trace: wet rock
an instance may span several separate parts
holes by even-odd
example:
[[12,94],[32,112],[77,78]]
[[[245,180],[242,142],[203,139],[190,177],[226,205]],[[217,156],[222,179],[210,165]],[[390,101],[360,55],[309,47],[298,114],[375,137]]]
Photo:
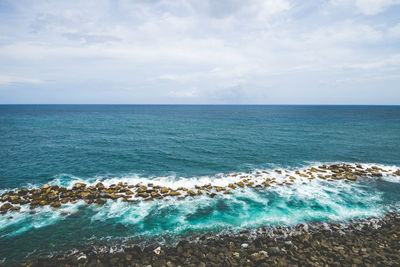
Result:
[[181,195],[181,193],[176,191],[171,191],[169,194],[169,196],[177,196]]
[[46,184],[42,186],[42,190],[46,190],[51,187],[50,185]]
[[59,202],[54,202],[50,204],[51,207],[56,208],[60,208],[61,207],[61,203]]
[[2,212],[6,212],[7,211],[11,208],[13,207],[10,203],[6,203],[4,204],[0,207],[0,211]]
[[148,187],[143,185],[141,186],[137,189],[137,193],[139,193],[146,192],[147,188]]
[[76,183],[74,184],[72,189],[75,190],[83,190],[86,186],[86,184],[82,183]]
[[120,195],[113,194],[109,193],[108,195],[107,193],[107,197],[113,199],[117,199],[121,197]]
[[244,188],[244,183],[240,181],[240,182],[235,183],[239,186],[239,187]]
[[137,192],[136,197],[139,197],[146,198],[150,196],[150,194],[143,192],[142,193],[138,193]]
[[194,191],[190,190],[188,190],[187,193],[189,196],[195,196],[196,194]]
[[77,258],[77,262],[80,264],[86,264],[87,260],[88,260],[86,255],[82,253],[78,255]]
[[160,189],[160,193],[165,194],[166,194],[170,191],[167,187],[163,187]]
[[265,251],[261,251],[254,253],[250,255],[251,259],[256,262],[264,260],[267,258],[268,258],[268,253]]
[[1,200],[2,201],[4,202],[9,200],[10,195],[8,194],[3,194]]

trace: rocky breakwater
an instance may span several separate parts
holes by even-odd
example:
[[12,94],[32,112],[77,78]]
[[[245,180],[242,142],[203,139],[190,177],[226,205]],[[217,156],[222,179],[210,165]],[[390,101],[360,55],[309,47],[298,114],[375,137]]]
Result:
[[143,248],[134,245],[125,247],[122,252],[114,253],[103,249],[95,251],[92,247],[67,255],[60,255],[36,260],[23,265],[28,267],[45,266],[165,266],[171,267],[184,266],[399,266],[400,260],[400,214],[389,214],[382,219],[372,218],[351,222],[345,225],[337,224],[298,225],[290,228],[277,227],[269,229],[260,229],[255,232],[244,231],[234,235],[208,236],[198,237],[191,241],[181,241],[175,246],[167,246],[156,244]]
[[224,177],[226,181],[230,181],[223,185],[207,184],[199,185],[195,185],[191,188],[181,187],[166,187],[161,184],[153,184],[153,183],[130,185],[126,183],[113,184],[106,186],[100,182],[94,185],[90,185],[83,183],[76,183],[70,188],[54,185],[45,185],[40,188],[28,189],[24,188],[16,191],[10,191],[1,195],[0,200],[0,213],[4,214],[8,212],[17,211],[21,210],[21,205],[29,205],[31,209],[42,206],[49,206],[56,209],[67,203],[74,203],[77,201],[82,200],[89,204],[94,204],[103,205],[109,200],[116,200],[120,199],[125,202],[136,203],[139,201],[152,201],[165,198],[175,198],[180,199],[205,195],[210,197],[214,197],[218,194],[228,195],[237,190],[242,190],[245,188],[264,188],[280,186],[289,186],[299,183],[304,183],[311,182],[315,179],[323,180],[328,182],[333,181],[353,182],[359,179],[370,179],[385,176],[400,176],[400,170],[359,164],[334,164],[330,165],[322,165],[301,170],[275,170],[271,171],[259,170],[249,173],[236,173],[230,174]]

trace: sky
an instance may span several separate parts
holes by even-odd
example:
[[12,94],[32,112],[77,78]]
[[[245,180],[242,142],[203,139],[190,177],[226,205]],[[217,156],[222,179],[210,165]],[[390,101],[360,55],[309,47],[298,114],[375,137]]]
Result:
[[43,0],[0,0],[0,103],[7,104],[234,104],[400,104],[400,0],[223,0],[67,0],[63,1]]

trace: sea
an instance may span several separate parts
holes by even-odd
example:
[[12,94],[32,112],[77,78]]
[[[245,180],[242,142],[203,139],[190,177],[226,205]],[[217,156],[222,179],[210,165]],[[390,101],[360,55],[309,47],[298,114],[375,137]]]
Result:
[[[400,169],[400,106],[221,105],[0,105],[0,195],[6,192],[23,188],[39,188],[46,184],[70,187],[77,182],[95,184],[100,181],[106,185],[122,182],[135,185],[152,183],[171,187],[184,186],[189,188],[199,184],[227,185],[235,174],[253,174],[257,172],[272,172],[276,169],[293,171],[326,164],[360,164],[394,170]],[[16,264],[35,257],[54,255],[76,250],[83,246],[119,248],[121,244],[130,242],[144,246],[154,243],[171,244],[197,236],[235,233],[245,230],[250,231],[262,227],[289,226],[319,222],[334,222],[345,223],[350,220],[371,217],[381,217],[390,212],[398,212],[400,208],[400,177],[384,176],[375,178],[358,180],[354,182],[315,180],[290,186],[263,188],[244,188],[227,195],[222,194],[212,197],[206,195],[182,199],[161,199],[150,202],[129,203],[109,200],[104,206],[88,205],[83,201],[64,205],[58,210],[47,206],[30,210],[28,204],[19,211],[0,215],[0,264]]]

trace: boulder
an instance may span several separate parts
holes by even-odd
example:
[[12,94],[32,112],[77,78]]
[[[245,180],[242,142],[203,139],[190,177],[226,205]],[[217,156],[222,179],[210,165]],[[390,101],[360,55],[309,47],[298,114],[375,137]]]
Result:
[[4,194],[3,196],[2,194],[1,201],[3,201],[4,202],[9,200],[10,196],[9,194]]
[[76,183],[74,184],[72,189],[75,190],[83,190],[86,186],[86,184],[82,183]]
[[162,187],[160,191],[162,194],[165,194],[169,192],[169,189],[166,187]]
[[143,186],[140,186],[137,190],[138,193],[145,192],[147,190],[147,186],[141,185]]
[[150,195],[149,194],[144,192],[142,193],[138,193],[137,192],[136,197],[141,197],[146,198]]
[[50,185],[46,184],[42,186],[42,190],[46,190],[51,187]]
[[190,190],[188,190],[187,193],[189,196],[195,196],[196,194],[194,191]]
[[116,194],[109,193],[108,195],[107,193],[107,197],[113,199],[117,199],[121,197],[120,195],[116,195]]
[[58,208],[61,207],[61,203],[59,202],[54,202],[49,205],[54,208]]
[[239,187],[244,188],[244,183],[240,181],[236,183]]
[[0,211],[2,212],[7,211],[13,207],[10,203],[6,203],[4,204],[0,207]]
[[269,254],[274,255],[279,255],[281,253],[281,249],[280,251],[279,247],[269,247],[267,250]]
[[228,185],[229,188],[236,189],[236,186],[231,183]]
[[235,259],[240,259],[240,253],[236,252],[233,252],[232,254]]
[[268,258],[268,253],[265,251],[260,251],[255,253],[254,253],[250,255],[251,259],[256,262],[264,260]]

